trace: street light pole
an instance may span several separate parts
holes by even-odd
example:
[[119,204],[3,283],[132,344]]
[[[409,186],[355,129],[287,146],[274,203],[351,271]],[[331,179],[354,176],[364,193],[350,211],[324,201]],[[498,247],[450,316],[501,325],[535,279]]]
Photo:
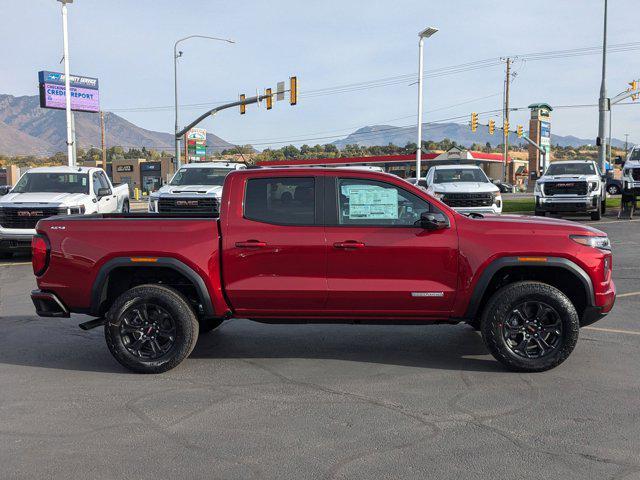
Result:
[[233,40],[203,35],[191,35],[178,39],[174,44],[173,54],[174,64],[174,91],[175,123],[175,127],[174,131],[175,135],[175,163],[176,169],[180,167],[181,163],[180,152],[180,138],[177,134],[180,130],[179,125],[178,102],[178,90],[177,67],[177,60],[182,56],[182,52],[177,50],[178,44],[192,38],[200,38],[231,43],[235,43]]
[[433,27],[428,27],[419,33],[419,68],[418,91],[418,107],[417,130],[416,170],[416,178],[418,181],[421,177],[421,164],[422,130],[423,104],[423,49],[424,39],[430,37],[438,31],[438,29]]
[[74,141],[72,129],[71,106],[70,77],[68,38],[67,13],[67,3],[72,3],[74,0],[58,0],[62,5],[63,40],[64,69],[65,83],[65,103],[66,117],[67,139],[67,146],[68,164],[70,167],[74,166]]
[[600,170],[604,172],[607,147],[606,148],[607,141],[606,134],[607,112],[610,108],[609,99],[607,98],[606,81],[606,61],[607,39],[607,0],[604,0],[604,25],[603,38],[602,61],[602,75],[600,91],[599,106],[598,146],[598,161]]

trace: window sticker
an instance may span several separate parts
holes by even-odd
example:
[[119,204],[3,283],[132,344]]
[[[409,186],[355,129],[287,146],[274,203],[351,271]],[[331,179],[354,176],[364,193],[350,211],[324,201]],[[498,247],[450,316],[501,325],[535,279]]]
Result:
[[342,186],[341,190],[343,194],[349,198],[349,202],[348,219],[398,219],[398,191],[394,188],[384,188],[374,185],[354,185],[352,186]]

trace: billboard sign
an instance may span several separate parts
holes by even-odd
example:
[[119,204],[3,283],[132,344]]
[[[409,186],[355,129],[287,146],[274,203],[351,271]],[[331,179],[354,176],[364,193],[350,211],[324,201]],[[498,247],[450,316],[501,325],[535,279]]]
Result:
[[[99,84],[97,78],[87,77],[72,75],[70,78],[71,102],[71,109],[75,111],[96,112],[100,111],[99,102]],[[65,109],[66,105],[65,78],[64,74],[57,72],[41,71],[37,74],[39,78],[40,108]]]
[[540,144],[543,145],[550,145],[550,122],[542,121],[540,123]]

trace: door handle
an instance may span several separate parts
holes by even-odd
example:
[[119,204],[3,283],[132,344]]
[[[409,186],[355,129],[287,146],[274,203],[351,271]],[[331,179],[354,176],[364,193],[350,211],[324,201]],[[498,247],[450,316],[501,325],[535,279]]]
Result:
[[355,249],[364,248],[365,244],[362,242],[352,240],[348,240],[348,241],[334,243],[334,247],[336,248],[347,249]]
[[236,241],[235,246],[239,248],[262,248],[267,246],[267,243],[256,240],[249,240],[247,241],[241,242],[237,242]]

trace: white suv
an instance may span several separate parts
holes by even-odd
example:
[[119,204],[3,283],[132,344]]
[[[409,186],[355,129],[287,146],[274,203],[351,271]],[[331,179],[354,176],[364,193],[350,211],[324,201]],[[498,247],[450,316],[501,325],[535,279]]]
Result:
[[635,146],[631,151],[623,166],[622,175],[622,193],[630,195],[640,195],[640,146]]
[[461,165],[440,165],[431,167],[426,176],[427,192],[461,213],[485,213],[500,214],[502,210],[502,198],[498,187],[490,181],[482,169],[473,165]]

